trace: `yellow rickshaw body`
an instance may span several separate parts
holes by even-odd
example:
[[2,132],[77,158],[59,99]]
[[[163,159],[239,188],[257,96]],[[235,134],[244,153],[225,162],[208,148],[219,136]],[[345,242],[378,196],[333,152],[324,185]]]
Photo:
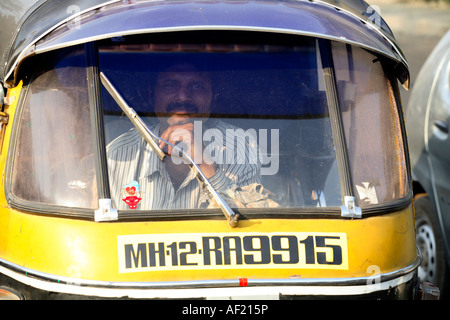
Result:
[[[412,205],[403,210],[357,219],[350,219],[306,217],[299,219],[252,219],[240,221],[238,228],[232,228],[222,220],[150,221],[104,223],[31,214],[10,208],[2,191],[0,222],[6,232],[0,233],[0,256],[11,263],[24,269],[50,275],[56,285],[61,281],[113,283],[119,285],[124,283],[159,284],[179,284],[186,282],[205,283],[224,280],[234,281],[234,286],[243,289],[254,281],[278,281],[281,286],[291,285],[298,280],[331,280],[330,287],[336,282],[362,278],[370,284],[376,284],[381,275],[395,274],[402,270],[412,270],[417,267],[418,259],[415,241],[415,229]],[[249,237],[275,237],[294,236],[303,243],[296,249],[299,257],[295,263],[288,263],[293,253],[288,250],[271,252],[272,259],[259,264],[261,257],[258,246],[247,251],[241,244],[240,255],[248,258],[247,263],[245,258],[238,263],[235,242],[228,254],[231,258],[227,263],[224,258],[225,251],[222,245],[224,238],[241,239]],[[195,253],[189,245],[177,253],[177,259],[184,255],[184,266],[179,260],[177,266],[172,262],[173,252],[172,243],[196,243]],[[341,262],[337,264],[320,264],[317,258],[320,253],[329,261],[335,259],[333,247],[340,249]],[[202,238],[220,241],[220,248],[212,244],[208,254],[209,264],[205,263],[205,255],[200,251],[205,249]],[[317,243],[304,241],[316,236],[327,238],[329,247],[317,247]],[[21,89],[21,84],[8,92],[10,97],[19,97]],[[8,109],[12,121],[18,99]],[[1,157],[1,164],[5,166],[8,143]],[[306,263],[308,249],[315,256],[310,263]],[[177,297],[184,289],[175,289],[169,296]],[[11,132],[11,125],[4,136],[7,142]],[[155,252],[150,253],[149,243],[155,244]],[[47,284],[33,283],[44,290]],[[164,243],[163,250],[157,249],[157,243]],[[129,251],[124,250],[127,244],[133,246]],[[138,251],[139,244],[144,244],[142,251]],[[275,261],[274,255],[280,256],[281,260]],[[125,259],[132,265],[127,269]],[[369,291],[372,287],[359,285]]]

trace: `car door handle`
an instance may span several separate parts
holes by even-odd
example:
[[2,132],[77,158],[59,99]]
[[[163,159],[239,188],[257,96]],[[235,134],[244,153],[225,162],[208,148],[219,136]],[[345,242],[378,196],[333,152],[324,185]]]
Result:
[[434,121],[434,126],[441,131],[446,134],[450,133],[449,132],[449,127],[447,121],[437,120]]

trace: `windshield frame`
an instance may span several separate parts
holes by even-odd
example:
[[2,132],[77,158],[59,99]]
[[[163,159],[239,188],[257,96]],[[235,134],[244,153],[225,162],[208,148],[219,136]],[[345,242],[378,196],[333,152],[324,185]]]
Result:
[[[103,113],[99,75],[98,54],[98,47],[96,42],[85,44],[88,60],[87,68],[89,93],[89,103],[91,107],[91,122],[95,142],[95,159],[98,199],[111,199],[107,172],[105,148],[105,135],[103,127]],[[342,198],[346,196],[353,196],[351,177],[345,140],[340,113],[341,108],[334,73],[330,40],[318,39],[326,86],[327,99],[332,125],[332,132],[335,143],[336,157],[338,164]],[[10,159],[7,164],[6,185],[5,189],[9,203],[13,208],[26,211],[73,218],[94,220],[94,211],[90,209],[38,204],[16,197],[11,190],[12,163]],[[341,218],[341,207],[305,207],[303,208],[262,208],[258,209],[232,208],[242,219],[255,218],[291,218],[295,217],[314,218]],[[171,211],[162,210],[144,211],[118,210],[118,221],[156,220],[224,219],[220,209],[191,209]],[[365,208],[363,212],[363,217],[388,211],[401,209],[409,206],[413,195],[410,187],[407,196],[390,202]],[[382,65],[394,92],[395,103],[399,117],[403,116],[399,95],[397,82],[394,75],[390,75],[386,66],[390,64],[387,58]],[[21,94],[16,115],[19,120],[31,81],[29,79],[24,85]],[[15,120],[8,158],[13,160],[15,151],[18,129],[18,121]],[[409,182],[411,182],[407,144],[403,138],[404,150]],[[404,123],[400,120],[401,133],[404,138],[405,134]]]

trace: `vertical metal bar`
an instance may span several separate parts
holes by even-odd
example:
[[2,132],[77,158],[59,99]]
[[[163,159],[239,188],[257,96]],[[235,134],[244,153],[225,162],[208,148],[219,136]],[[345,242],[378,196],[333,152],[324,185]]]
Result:
[[95,165],[97,182],[98,195],[99,199],[110,199],[110,192],[107,165],[105,142],[104,124],[103,117],[103,109],[101,92],[101,84],[99,76],[99,63],[98,48],[96,42],[86,43],[85,45],[87,60],[87,72],[88,90],[91,118],[91,123],[93,140]]
[[341,193],[343,203],[345,203],[345,196],[353,196],[352,178],[351,177],[347,146],[341,113],[341,111],[337,88],[333,62],[331,52],[331,46],[330,41],[322,39],[318,40],[323,72],[327,101],[329,111],[333,137],[334,140],[338,167],[340,177]]

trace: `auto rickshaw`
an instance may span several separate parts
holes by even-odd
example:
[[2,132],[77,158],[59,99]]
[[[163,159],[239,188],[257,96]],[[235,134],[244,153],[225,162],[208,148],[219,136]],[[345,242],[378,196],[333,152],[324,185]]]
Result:
[[69,5],[55,0],[41,1],[2,1],[0,5],[2,28],[0,76],[5,95],[1,114],[0,273],[0,297],[11,299],[119,298],[140,299],[327,299],[417,299],[423,291],[416,271],[422,259],[416,245],[410,167],[398,82],[409,87],[408,65],[388,26],[375,10],[362,1],[185,1],[145,0],[71,1]]

